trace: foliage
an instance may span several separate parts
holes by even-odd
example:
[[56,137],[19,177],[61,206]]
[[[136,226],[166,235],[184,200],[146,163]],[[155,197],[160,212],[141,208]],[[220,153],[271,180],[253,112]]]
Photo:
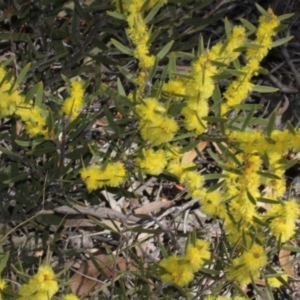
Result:
[[[9,21],[11,31],[2,34],[2,39],[19,45],[17,56],[3,56],[0,71],[1,162],[0,191],[2,196],[1,215],[4,220],[14,220],[14,227],[4,226],[1,230],[2,278],[10,272],[8,259],[13,266],[13,270],[23,281],[20,289],[1,278],[0,285],[1,296],[13,299],[18,294],[19,299],[55,299],[65,294],[65,300],[77,299],[75,295],[68,294],[68,288],[59,292],[59,286],[68,286],[70,282],[55,274],[49,259],[43,266],[39,258],[28,254],[25,246],[29,240],[29,232],[33,232],[34,246],[51,252],[61,260],[65,257],[79,256],[85,250],[65,249],[60,234],[64,235],[66,218],[61,209],[67,206],[74,207],[70,214],[78,213],[77,204],[99,205],[104,196],[111,205],[116,198],[139,198],[133,188],[137,182],[144,183],[151,176],[181,185],[186,191],[186,199],[198,199],[201,213],[220,226],[220,236],[210,237],[195,231],[190,235],[179,233],[186,239],[186,249],[171,250],[161,239],[162,227],[148,229],[149,217],[142,218],[133,225],[123,221],[122,228],[112,220],[112,228],[91,216],[89,221],[122,237],[126,234],[150,234],[149,240],[155,238],[161,254],[154,264],[140,262],[133,245],[117,246],[117,253],[105,246],[105,256],[113,259],[115,272],[121,251],[127,258],[131,266],[108,276],[111,296],[150,295],[154,289],[159,300],[171,293],[170,299],[176,299],[180,294],[190,298],[194,286],[204,287],[206,279],[215,282],[214,286],[206,288],[212,293],[203,299],[223,299],[219,294],[228,285],[233,299],[246,299],[245,286],[252,284],[257,294],[256,281],[265,280],[268,296],[272,297],[272,289],[288,284],[287,274],[272,267],[273,258],[287,246],[296,233],[296,221],[300,214],[298,200],[288,194],[285,178],[285,171],[297,162],[286,155],[290,152],[298,152],[300,148],[300,131],[289,124],[286,130],[275,128],[276,112],[268,119],[255,115],[259,105],[246,102],[251,92],[276,92],[272,87],[260,85],[256,79],[265,74],[261,64],[271,49],[288,42],[290,38],[274,39],[284,27],[282,23],[289,15],[276,16],[271,8],[265,10],[257,4],[260,15],[256,26],[245,19],[237,25],[231,25],[228,19],[224,19],[225,37],[209,43],[199,32],[223,18],[224,12],[210,18],[196,19],[190,13],[210,6],[212,1],[194,1],[134,0],[106,2],[105,1],[70,1],[6,2],[1,22]],[[19,251],[17,244],[8,242],[8,238],[15,235],[18,228],[22,228],[28,238]],[[200,162],[204,154],[215,164],[214,174],[201,174]],[[90,129],[102,117],[106,122],[99,140],[89,136]],[[106,268],[90,254],[97,270]],[[191,151],[196,151],[198,159],[185,159]],[[106,286],[102,285],[94,294],[103,296]],[[130,290],[127,283],[129,277],[136,285]],[[199,151],[200,142],[212,145]],[[179,65],[183,62],[190,65],[181,72]],[[58,268],[54,271],[69,272],[67,268]],[[32,274],[25,279],[24,273],[30,269]],[[22,26],[25,32],[14,32]],[[43,32],[41,39],[37,40],[38,32]],[[152,215],[153,223],[160,224]],[[31,266],[39,264],[38,271]],[[189,43],[182,43],[189,36]]]

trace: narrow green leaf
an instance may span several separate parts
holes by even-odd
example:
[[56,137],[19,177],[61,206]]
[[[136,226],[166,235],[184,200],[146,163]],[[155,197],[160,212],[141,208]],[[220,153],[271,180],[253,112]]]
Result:
[[202,34],[201,33],[199,38],[198,45],[198,56],[199,56],[203,53],[204,53],[205,48],[204,47],[204,42]]
[[36,93],[39,88],[39,83],[35,84],[27,93],[25,98],[25,102],[27,105],[30,101],[31,100],[33,99],[36,94]]
[[157,13],[162,6],[162,4],[158,2],[150,11],[147,16],[146,16],[144,20],[145,24],[149,23]]
[[223,163],[219,157],[210,149],[207,149],[208,153],[213,160],[217,163],[219,163],[217,164]]
[[255,113],[257,109],[256,105],[253,105],[252,109],[247,113],[247,117],[246,117],[241,129],[243,131],[248,127],[251,122],[252,120],[253,122],[253,116]]
[[9,252],[3,253],[5,252],[1,252],[0,255],[0,275],[6,266],[7,264],[7,262],[9,258],[10,253]]
[[271,137],[271,134],[274,128],[275,123],[276,121],[277,113],[274,111],[271,115],[269,119],[268,125],[267,126],[265,130],[267,136],[270,137]]
[[295,135],[296,133],[296,131],[294,127],[289,120],[286,124],[287,126],[288,131],[293,134]]
[[26,65],[19,74],[11,89],[11,91],[15,90],[21,83],[30,69],[31,65],[31,63],[27,63]]
[[258,196],[257,201],[269,204],[278,204],[278,200],[271,199],[262,197],[259,197]]
[[126,93],[121,82],[119,76],[117,79],[117,86],[119,94],[126,97]]
[[157,55],[158,60],[159,60],[163,59],[170,50],[174,42],[175,41],[171,41],[165,45],[157,54],[156,57]]
[[205,180],[213,180],[222,178],[226,178],[229,177],[225,174],[217,173],[214,173],[210,174],[204,174],[203,177]]
[[251,203],[255,205],[256,205],[256,200],[247,188],[247,196]]
[[243,18],[240,18],[240,20],[245,27],[249,30],[249,34],[248,32],[249,35],[255,32],[256,30],[256,26],[255,26],[247,20]]
[[268,12],[262,7],[258,4],[256,2],[255,5],[258,10],[262,15],[267,16],[268,16]]
[[43,86],[43,82],[41,81],[37,83],[37,86],[35,100],[35,106],[41,107],[42,106],[43,96],[44,89]]
[[45,141],[45,139],[43,138],[38,138],[31,140],[27,141],[19,140],[15,140],[15,143],[20,146],[23,147],[29,147],[34,148]]
[[273,42],[271,46],[272,48],[283,45],[284,44],[288,42],[294,38],[294,36],[287,36],[289,37],[282,38],[277,40]]
[[126,21],[127,19],[128,18],[124,15],[120,13],[110,11],[106,11],[107,14],[112,17],[120,20]]
[[268,172],[258,171],[256,173],[261,176],[264,177],[271,179],[281,180],[282,178],[274,174]]
[[263,93],[269,93],[276,92],[280,89],[269,86],[258,85],[254,85],[253,89],[251,90],[253,91]]
[[290,14],[285,14],[278,17],[279,20],[282,21],[292,17],[292,15],[293,17],[295,13],[288,13]]
[[153,77],[157,74],[156,73],[158,65],[158,59],[156,56],[155,59],[153,66],[150,68],[148,78],[149,83],[153,83],[152,82]]
[[225,32],[228,40],[230,38],[232,29],[231,28],[230,22],[229,22],[227,17],[224,18],[224,22]]
[[130,49],[122,44],[116,40],[115,39],[111,39],[111,43],[120,51],[125,54],[129,55],[130,56],[134,56],[133,54],[133,50]]
[[28,174],[24,172],[25,173],[22,173],[16,176],[10,178],[4,181],[3,180],[3,184],[8,184],[20,181],[21,180],[23,180],[27,178]]
[[121,66],[117,66],[118,70],[130,81],[136,83],[136,79],[133,74]]
[[106,105],[104,105],[103,108],[105,115],[108,121],[110,126],[114,131],[115,133],[119,133],[119,128],[115,121],[113,116],[110,111]]
[[218,123],[224,123],[228,122],[228,119],[227,118],[217,117],[202,117],[202,120],[205,120],[209,122]]

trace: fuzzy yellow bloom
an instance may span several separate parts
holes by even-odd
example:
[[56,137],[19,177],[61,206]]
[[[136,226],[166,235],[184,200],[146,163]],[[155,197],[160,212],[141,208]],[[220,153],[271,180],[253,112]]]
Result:
[[200,205],[200,210],[205,214],[209,216],[214,217],[218,216],[222,198],[221,197],[221,193],[219,192],[213,191],[215,192],[206,193],[204,197],[199,201]]
[[32,277],[27,284],[22,285],[19,291],[19,300],[31,299],[38,300],[50,299],[57,293],[58,289],[58,284],[55,278],[55,274],[50,266],[40,266],[38,270],[37,274]]
[[[288,282],[288,278],[287,274],[281,274],[280,277],[271,277],[267,278],[267,281],[270,287],[274,288],[278,288],[282,286],[283,285],[282,281],[287,282]],[[281,282],[279,279],[279,278],[282,280]]]
[[145,98],[141,104],[136,105],[135,110],[137,114],[142,120],[147,121],[151,121],[158,116],[165,112],[166,110],[164,106],[160,104],[156,98]]
[[250,249],[244,252],[241,256],[234,259],[231,266],[226,269],[227,276],[229,280],[233,280],[237,281],[241,285],[246,285],[251,282],[251,278],[255,279],[259,277],[260,273],[260,269],[264,267],[267,263],[267,258],[264,252],[264,248],[258,244],[254,244]]
[[160,261],[159,263],[159,267],[163,268],[163,269],[160,276],[162,281],[167,282],[171,283],[169,284],[174,284],[180,287],[184,286],[188,284],[193,280],[194,276],[190,263],[185,259],[174,255]]
[[164,115],[156,114],[151,121],[145,121],[142,119],[139,123],[140,134],[144,140],[149,142],[153,145],[160,145],[172,141],[178,129],[178,125],[174,118]]
[[161,174],[167,164],[166,156],[163,150],[158,150],[156,151],[152,149],[144,149],[142,153],[142,157],[141,158],[137,158],[136,162],[139,167],[146,173],[152,175],[157,175]]
[[269,220],[269,227],[272,233],[277,239],[281,239],[282,242],[286,242],[294,235],[296,227],[295,222],[300,214],[299,206],[295,200],[290,200],[281,205],[282,204],[273,205],[271,209],[266,213],[265,218]]
[[185,119],[184,122],[185,128],[189,131],[194,131],[198,134],[202,134],[205,131],[206,127],[207,121],[203,120],[202,118],[207,116],[209,108],[207,103],[203,103],[202,107],[197,110],[194,110],[187,106],[183,108],[181,112]]
[[186,251],[184,258],[186,258],[190,263],[190,268],[191,268],[193,272],[198,272],[205,263],[205,260],[209,260],[211,255],[209,249],[210,244],[204,240],[198,239],[195,244],[196,245],[190,244],[188,245]]
[[126,172],[125,168],[123,164],[119,162],[113,163],[112,162],[107,164],[104,166],[99,166],[95,165],[82,169],[80,173],[82,179],[85,183],[89,192],[101,188],[105,186],[116,187],[123,183],[126,176]]
[[79,81],[73,81],[71,84],[71,89],[70,96],[66,99],[65,100],[62,109],[63,112],[72,119],[76,118],[79,114],[83,106],[84,102],[84,89],[83,82]]
[[[167,83],[164,84],[162,90],[165,92],[171,93],[179,95],[185,95],[186,91],[183,80],[176,79],[175,80],[171,80]],[[181,97],[176,97],[173,99],[177,100],[182,98]]]
[[69,294],[65,296],[64,299],[65,300],[80,300],[76,295],[72,294]]
[[168,165],[167,170],[172,174],[178,177],[181,182],[184,180],[182,179],[186,172],[188,172],[187,169],[194,168],[196,168],[196,166],[195,164],[191,162],[187,163],[180,163],[176,160],[172,160]]

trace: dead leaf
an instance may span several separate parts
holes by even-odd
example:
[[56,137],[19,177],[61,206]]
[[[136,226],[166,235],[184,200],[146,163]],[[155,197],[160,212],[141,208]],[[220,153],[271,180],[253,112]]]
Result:
[[[184,163],[193,162],[194,160],[198,155],[198,154],[195,149],[193,149],[183,154],[181,162]],[[208,141],[201,141],[196,147],[200,153],[201,152],[207,147]]]
[[134,212],[136,214],[146,214],[154,212],[158,212],[159,210],[163,208],[167,208],[171,207],[175,205],[175,201],[157,201],[149,203],[148,203],[144,205],[141,207],[135,209]]
[[80,268],[77,271],[71,278],[71,282],[70,286],[72,293],[80,296],[93,290],[96,286],[99,287],[102,285],[101,280],[114,277],[117,275],[116,272],[129,270],[134,272],[136,269],[135,267],[128,265],[128,264],[125,258],[118,258],[117,264],[115,264],[115,259],[105,254],[100,254],[92,256],[98,265],[98,269],[92,260],[86,261],[82,261]]
[[290,251],[286,250],[280,250],[279,255],[279,261],[280,265],[284,271],[285,271],[287,275],[291,276],[292,278],[296,278],[298,277],[295,273],[293,269],[292,265],[290,262]]

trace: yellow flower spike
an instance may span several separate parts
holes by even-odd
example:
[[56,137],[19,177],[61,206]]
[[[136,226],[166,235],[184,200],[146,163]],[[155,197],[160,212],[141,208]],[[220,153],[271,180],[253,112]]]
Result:
[[70,96],[66,99],[65,100],[62,109],[63,113],[64,113],[72,119],[75,119],[79,114],[84,104],[84,89],[83,82],[79,81],[74,81],[71,83],[71,87]]

